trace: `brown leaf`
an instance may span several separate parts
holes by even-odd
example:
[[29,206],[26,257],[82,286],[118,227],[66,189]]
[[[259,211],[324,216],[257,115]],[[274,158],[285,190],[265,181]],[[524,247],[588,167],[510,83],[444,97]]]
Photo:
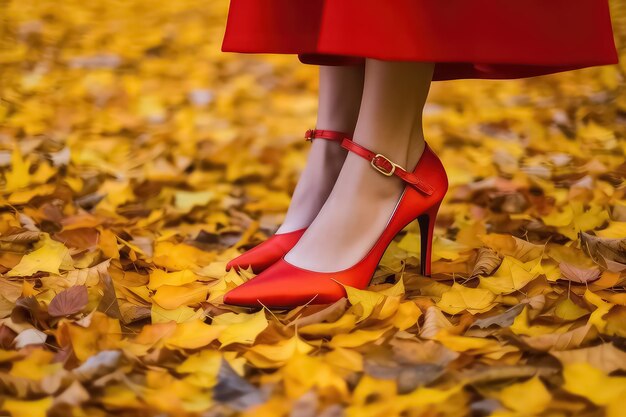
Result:
[[73,406],[78,406],[82,403],[88,401],[90,397],[88,391],[82,386],[80,382],[74,381],[71,385],[56,397],[55,396],[54,403],[55,405],[62,404],[67,404]]
[[419,386],[432,383],[444,374],[445,368],[439,365],[431,364],[404,364],[384,365],[375,363],[370,360],[366,360],[364,364],[364,369],[365,373],[379,379],[395,379],[398,387],[398,393],[404,393],[412,391]]
[[395,338],[390,341],[394,354],[394,358],[400,362],[418,364],[433,364],[445,366],[459,357],[459,353],[449,349],[437,341],[429,340],[422,342],[417,342],[413,340],[404,340]]
[[287,326],[288,327],[296,325],[300,327],[315,323],[320,323],[324,321],[333,322],[339,319],[345,311],[347,304],[347,298],[343,297],[331,305],[330,305],[312,314],[297,317],[296,319],[290,322]]
[[118,303],[122,317],[122,321],[127,324],[130,323],[148,318],[151,316],[151,311],[149,307],[139,305],[126,301],[121,301]]
[[87,305],[88,299],[88,294],[86,286],[81,285],[72,287],[57,294],[50,303],[48,309],[48,313],[52,316],[56,317],[72,315],[81,311]]
[[562,278],[573,282],[580,283],[588,283],[597,280],[600,276],[600,270],[596,268],[590,269],[583,269],[569,263],[565,262],[560,262],[559,265],[562,274]]
[[597,261],[599,256],[605,259],[622,264],[626,264],[626,238],[620,239],[601,238],[581,231],[579,235],[582,248],[589,256]]
[[533,337],[523,336],[522,338],[525,343],[535,349],[545,351],[555,351],[566,350],[579,347],[587,338],[591,338],[597,331],[593,325],[588,324],[564,333],[555,333],[542,335]]
[[594,367],[602,370],[608,373],[618,370],[626,370],[626,352],[617,348],[611,343],[605,343],[594,347],[570,350],[549,352],[551,355],[556,357],[564,364],[581,363],[588,363]]
[[96,310],[103,312],[110,317],[116,318],[121,320],[122,316],[117,299],[117,297],[111,276],[107,273],[100,275],[100,284],[103,289],[103,296]]
[[423,338],[430,339],[434,338],[439,331],[443,329],[448,329],[453,327],[452,323],[448,320],[440,309],[434,306],[430,306],[426,311],[424,315],[424,323],[421,330],[420,335]]
[[493,325],[500,327],[507,327],[513,324],[515,319],[521,312],[524,308],[525,304],[521,303],[500,314],[489,317],[478,319],[469,327],[478,327],[482,329],[488,328]]
[[462,375],[467,383],[483,383],[495,381],[509,380],[513,379],[530,377],[538,375],[541,376],[547,376],[552,375],[558,372],[558,370],[554,368],[529,366],[525,365],[512,365],[510,366],[504,365],[499,366],[479,367],[463,372]]
[[3,242],[24,243],[35,242],[39,240],[41,236],[41,232],[37,231],[33,231],[25,229],[20,230],[22,231],[16,231],[16,233],[10,234],[5,234],[0,237],[0,241]]
[[471,273],[470,277],[476,277],[480,275],[487,276],[491,275],[498,267],[502,261],[502,257],[496,252],[493,249],[485,247],[481,247],[478,251],[477,260]]

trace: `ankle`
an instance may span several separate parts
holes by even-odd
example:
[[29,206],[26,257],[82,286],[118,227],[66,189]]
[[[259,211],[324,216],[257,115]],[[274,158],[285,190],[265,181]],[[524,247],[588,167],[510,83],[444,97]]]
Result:
[[413,136],[392,135],[385,135],[381,137],[374,137],[370,136],[358,137],[355,142],[375,153],[380,153],[395,163],[410,171],[415,167],[425,149],[425,139],[421,133]]
[[407,156],[406,164],[405,166],[408,171],[413,171],[415,167],[421,158],[424,152],[426,147],[426,143],[423,137],[419,141],[411,142],[408,149]]
[[348,151],[343,148],[336,143],[321,139],[314,139],[310,150],[311,156],[309,159],[308,163],[313,163],[320,164],[322,167],[331,168],[337,167],[338,170],[345,160]]

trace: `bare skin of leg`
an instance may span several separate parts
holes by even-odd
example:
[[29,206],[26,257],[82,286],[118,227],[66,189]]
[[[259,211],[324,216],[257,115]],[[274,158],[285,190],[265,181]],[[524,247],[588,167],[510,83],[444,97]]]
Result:
[[[297,243],[285,256],[286,261],[301,268],[321,272],[335,272],[352,266],[363,258],[379,238],[392,214],[405,186],[404,182],[395,176],[387,177],[373,169],[368,161],[351,152],[346,158],[333,189],[318,215]],[[380,153],[410,171],[414,169],[425,147],[422,125],[422,113],[428,93],[434,69],[434,63],[396,62],[367,59],[365,66],[365,85],[354,137],[354,141],[376,153]]]
[[[322,139],[313,139],[307,160],[306,166],[300,177],[293,194],[287,214],[277,233],[285,233],[309,226],[318,213],[331,191],[343,164],[347,152],[337,143]],[[354,132],[361,102],[364,79],[364,65],[358,66],[319,66],[319,100],[316,129],[343,131],[349,134]]]

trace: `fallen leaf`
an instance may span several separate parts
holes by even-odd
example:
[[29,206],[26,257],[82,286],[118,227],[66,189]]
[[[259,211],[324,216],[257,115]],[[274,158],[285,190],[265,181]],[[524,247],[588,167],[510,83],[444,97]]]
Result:
[[565,382],[563,386],[565,390],[588,399],[593,402],[599,405],[607,405],[616,400],[621,400],[626,393],[626,377],[613,377],[605,375],[601,370],[595,368],[591,365],[586,363],[574,363],[564,365],[563,375]]
[[450,314],[456,314],[463,311],[467,311],[472,314],[482,313],[488,311],[494,307],[495,295],[489,290],[478,288],[469,288],[454,282],[451,289],[443,294],[442,298],[435,304],[443,311]]
[[552,400],[552,396],[538,377],[533,377],[521,383],[511,385],[506,387],[498,393],[498,398],[507,408],[520,413],[527,413],[531,415],[535,415],[545,410]]
[[496,315],[484,318],[478,319],[472,323],[471,327],[478,327],[484,329],[489,327],[495,325],[499,327],[507,327],[513,324],[515,317],[521,313],[524,308],[524,304],[517,304],[504,312]]
[[16,348],[20,349],[28,345],[35,345],[44,344],[48,336],[44,333],[36,329],[26,329],[18,334],[15,338],[14,341]]
[[88,302],[88,295],[87,288],[83,284],[78,286],[74,286],[57,294],[50,303],[48,307],[48,313],[52,316],[56,317],[63,316],[68,316],[82,311],[86,306]]
[[588,283],[597,280],[600,276],[600,270],[596,268],[592,269],[585,269],[579,268],[574,265],[565,262],[561,262],[559,266],[562,273],[562,278],[573,282],[582,283]]
[[610,343],[603,343],[603,344],[587,348],[550,352],[551,355],[557,357],[563,364],[568,365],[578,363],[585,363],[590,365],[607,373],[610,373],[616,370],[626,370],[626,352],[622,351]]

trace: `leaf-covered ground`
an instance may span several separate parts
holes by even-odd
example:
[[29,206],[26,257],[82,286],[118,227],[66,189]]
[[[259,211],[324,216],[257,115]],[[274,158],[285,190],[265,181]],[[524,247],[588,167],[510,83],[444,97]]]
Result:
[[[432,280],[419,275],[418,225],[412,225],[390,246],[368,290],[349,290],[349,298],[327,306],[306,306],[289,311],[250,311],[221,304],[224,293],[252,276],[223,272],[226,261],[272,234],[282,220],[308,148],[301,134],[315,123],[317,81],[315,67],[300,64],[294,56],[247,55],[219,52],[228,5],[227,0],[33,1],[0,1],[0,414],[18,417],[65,416],[372,416],[623,416],[626,391],[626,120],[625,53],[620,66],[594,68],[525,80],[435,82],[426,108],[426,138],[444,161],[452,183],[437,220]],[[626,28],[622,2],[612,2],[616,29]]]

